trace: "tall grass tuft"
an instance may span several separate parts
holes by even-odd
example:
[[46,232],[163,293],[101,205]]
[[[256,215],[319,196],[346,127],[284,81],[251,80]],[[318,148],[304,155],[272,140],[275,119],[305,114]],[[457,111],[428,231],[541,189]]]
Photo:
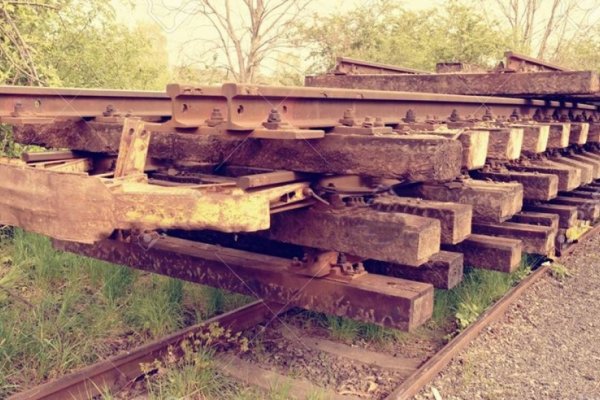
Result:
[[530,273],[533,259],[525,257],[517,270],[510,274],[481,269],[467,268],[462,282],[452,290],[436,290],[434,303],[433,324],[438,327],[446,327],[455,324],[460,331],[472,323],[491,305],[522,279]]
[[[146,340],[164,335],[188,323],[197,323],[198,319],[213,316],[204,311],[196,318],[184,319],[185,315],[195,311],[194,303],[190,304],[189,293],[197,293],[196,304],[213,301],[205,293],[205,287],[146,273],[72,254],[55,251],[47,238],[17,229],[2,229],[0,233],[0,398],[55,377],[124,349],[137,345]],[[247,297],[220,293],[219,311],[227,311],[229,306],[237,306],[249,301]]]

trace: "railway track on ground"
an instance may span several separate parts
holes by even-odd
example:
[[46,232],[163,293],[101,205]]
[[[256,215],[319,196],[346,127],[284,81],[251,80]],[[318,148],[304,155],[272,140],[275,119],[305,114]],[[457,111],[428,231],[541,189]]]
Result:
[[[193,340],[195,334],[215,323],[234,332],[252,329],[258,329],[286,313],[287,308],[279,304],[272,304],[259,301],[205,321],[134,349],[81,369],[65,376],[12,396],[12,400],[88,399],[108,393],[118,398],[121,393],[131,394],[136,384],[150,378],[146,365],[177,352],[183,342]],[[271,329],[270,335],[279,340],[283,339],[292,344],[293,348],[324,353],[328,356],[344,360],[350,365],[365,365],[391,380],[386,382],[387,392],[379,393],[376,398],[383,398],[387,400],[406,400],[411,398],[439,372],[487,326],[500,318],[508,308],[530,286],[547,274],[550,266],[544,265],[535,270],[481,315],[479,319],[429,356],[408,357],[378,352],[311,335],[289,322],[281,322]],[[267,391],[273,388],[275,384],[284,382],[289,389],[288,393],[295,398],[302,399],[318,392],[328,399],[347,399],[364,398],[369,395],[369,383],[374,384],[381,376],[366,382],[366,392],[342,390],[340,395],[333,387],[325,388],[313,384],[305,377],[290,378],[286,372],[278,372],[275,365],[266,367],[237,355],[216,354],[216,368],[240,383]],[[356,371],[351,379],[365,381],[365,376]],[[320,371],[323,375],[330,365]]]

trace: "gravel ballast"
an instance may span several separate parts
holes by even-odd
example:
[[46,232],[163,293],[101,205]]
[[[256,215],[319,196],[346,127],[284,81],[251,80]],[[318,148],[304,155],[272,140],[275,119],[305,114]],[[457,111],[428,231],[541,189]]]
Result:
[[509,399],[521,400],[536,399],[600,400],[600,235],[595,235],[581,243],[572,254],[558,261],[568,269],[572,276],[561,281],[551,276],[546,276],[532,286],[507,312],[501,320],[491,325],[446,367],[415,399],[457,400],[486,399],[492,400]]

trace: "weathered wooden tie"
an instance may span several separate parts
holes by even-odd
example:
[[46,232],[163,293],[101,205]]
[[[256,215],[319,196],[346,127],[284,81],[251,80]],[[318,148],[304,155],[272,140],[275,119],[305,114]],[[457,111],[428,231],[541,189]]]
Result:
[[383,211],[411,214],[439,220],[441,224],[441,243],[455,244],[463,240],[471,234],[472,208],[470,205],[455,203],[434,201],[408,197],[390,196],[376,198],[373,203],[373,207],[378,210]]
[[264,235],[270,239],[292,244],[337,251],[365,258],[369,258],[416,266],[423,264],[433,255],[440,250],[441,223],[436,219],[401,213],[380,211],[367,207],[349,207],[337,209],[313,207],[309,209],[296,210],[272,215],[271,227]]
[[523,186],[515,182],[491,182],[468,179],[444,184],[438,184],[426,183],[397,189],[399,195],[407,194],[430,200],[473,205],[473,221],[502,222],[521,210],[523,199]]
[[570,191],[578,187],[581,183],[581,173],[580,169],[565,165],[552,164],[548,162],[537,161],[535,162],[529,162],[521,164],[507,165],[506,166],[509,170],[529,172],[537,172],[539,173],[556,175],[558,178],[558,191]]
[[441,251],[434,255],[425,263],[417,267],[373,260],[368,260],[363,263],[368,272],[411,280],[428,283],[439,289],[451,289],[460,283],[463,278],[463,271],[464,257],[461,253],[445,251]]
[[578,210],[579,209],[575,206],[559,204],[535,203],[537,204],[525,205],[524,210],[528,211],[532,211],[546,213],[550,213],[555,214],[559,216],[559,227],[565,229],[573,227],[577,224]]
[[531,172],[527,172],[504,170],[496,171],[498,170],[484,170],[475,172],[473,176],[478,179],[487,179],[499,182],[517,182],[523,185],[523,196],[525,200],[533,200],[546,201],[556,197],[558,192],[559,180],[558,176],[548,173],[542,173],[535,171]]
[[526,155],[529,154],[535,154],[542,153],[547,150],[550,129],[550,125],[540,124],[513,124],[512,127],[523,129],[524,135],[521,149],[521,153]]
[[[383,136],[361,135],[327,134],[323,139],[297,140],[247,139],[243,136],[216,134],[189,134],[149,127],[153,130],[148,153],[149,157],[166,160],[193,161],[212,163],[229,163],[242,166],[330,174],[354,174],[404,179],[411,181],[442,181],[452,179],[459,175],[462,163],[462,147],[459,141],[431,135],[400,135],[392,134]],[[13,127],[18,142],[45,146],[105,153],[117,153],[122,126],[118,124],[108,124],[79,121],[62,121],[47,125],[26,125]]]
[[496,237],[477,234],[473,234],[464,241],[456,245],[442,245],[444,250],[463,253],[464,257],[464,264],[470,266],[477,268],[492,270],[508,273],[515,271],[520,264],[522,256],[522,248],[523,244],[520,240]]
[[553,255],[556,236],[558,231],[557,228],[539,225],[534,225],[512,222],[504,222],[497,224],[473,224],[473,232],[477,234],[489,235],[521,240],[523,245],[522,249],[525,253],[544,255]]

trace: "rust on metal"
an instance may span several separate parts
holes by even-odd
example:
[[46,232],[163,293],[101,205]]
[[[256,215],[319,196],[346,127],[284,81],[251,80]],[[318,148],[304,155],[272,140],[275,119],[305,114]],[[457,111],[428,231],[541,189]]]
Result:
[[171,112],[169,97],[163,92],[113,90],[95,89],[58,88],[23,87],[15,86],[0,86],[0,121],[4,122],[8,118],[25,117],[48,118],[88,118],[114,116],[164,117],[170,116]]
[[105,394],[107,389],[114,393],[130,385],[139,377],[143,377],[142,364],[149,363],[166,356],[171,348],[177,347],[211,324],[216,324],[234,332],[247,329],[269,318],[273,318],[288,309],[280,304],[257,301],[252,303],[202,322],[141,346],[130,352],[122,353],[105,360],[83,368],[59,378],[12,396],[11,400],[37,400],[88,399]]
[[[402,119],[409,109],[422,118],[428,115],[450,115],[455,112],[481,119],[487,110],[483,104],[509,116],[516,108],[520,115],[532,117],[537,108],[552,109],[563,107],[595,110],[596,106],[575,105],[577,104],[497,97],[491,98],[487,97],[376,90],[303,87],[283,87],[250,85],[229,83],[218,87],[194,87],[175,84],[168,85],[167,90],[172,99],[172,120],[174,126],[182,128],[196,128],[205,126],[215,107],[219,108],[223,114],[224,122],[216,127],[222,130],[234,132],[249,132],[262,127],[262,123],[269,117],[275,103],[282,110],[281,119],[297,129],[324,129],[337,127],[350,109],[355,120],[362,122],[368,117],[379,118],[384,125],[393,126],[402,123]],[[362,78],[364,76],[342,76],[338,79]],[[393,75],[397,77],[421,77],[421,75]]]
[[431,72],[421,70],[403,67],[387,64],[373,62],[346,57],[337,57],[335,66],[332,73],[341,75],[348,74],[427,74]]
[[506,51],[505,54],[505,69],[517,72],[541,72],[564,71],[571,71],[564,67],[531,57],[510,51]]

